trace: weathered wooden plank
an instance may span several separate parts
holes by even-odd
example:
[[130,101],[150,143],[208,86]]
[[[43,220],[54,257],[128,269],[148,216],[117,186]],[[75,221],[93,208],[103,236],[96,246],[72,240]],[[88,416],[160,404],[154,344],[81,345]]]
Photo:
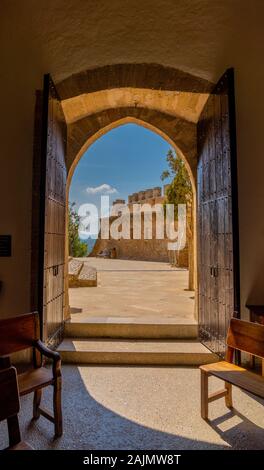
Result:
[[198,124],[197,132],[198,138],[198,189],[197,193],[198,205],[198,267],[199,283],[198,294],[200,334],[203,343],[213,351],[222,356],[225,354],[225,339],[229,323],[235,309],[234,304],[238,305],[239,290],[237,287],[239,279],[237,272],[238,264],[234,262],[234,244],[238,245],[237,236],[237,226],[233,226],[234,213],[233,212],[235,192],[233,186],[233,181],[236,177],[234,170],[235,151],[231,141],[236,137],[231,135],[231,129],[233,133],[235,125],[231,126],[233,116],[232,109],[230,71],[226,72],[210,95],[201,114]]
[[45,165],[46,169],[45,188],[43,197],[45,198],[44,205],[45,209],[44,218],[44,245],[43,264],[44,268],[43,297],[43,334],[45,341],[49,342],[59,328],[63,321],[64,278],[65,248],[65,227],[66,205],[66,180],[67,174],[65,161],[66,155],[66,134],[67,130],[61,103],[51,79],[48,75],[45,80],[45,85],[44,96],[48,101],[47,107],[46,136],[46,160]]

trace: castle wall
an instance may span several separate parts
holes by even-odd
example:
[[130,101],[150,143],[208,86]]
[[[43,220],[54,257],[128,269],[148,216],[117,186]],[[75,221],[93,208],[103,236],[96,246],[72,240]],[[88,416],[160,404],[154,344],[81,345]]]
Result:
[[[129,259],[149,261],[172,262],[175,260],[175,255],[177,258],[177,266],[188,268],[188,248],[187,243],[185,248],[175,254],[170,250],[168,250],[168,239],[166,235],[166,231],[164,231],[164,239],[157,239],[156,234],[160,229],[161,225],[157,221],[155,213],[152,213],[152,223],[151,227],[152,231],[147,230],[147,226],[144,222],[144,214],[141,214],[141,239],[133,239],[133,215],[131,212],[130,217],[130,239],[121,238],[117,240],[110,236],[110,240],[101,239],[100,234],[95,244],[90,256],[97,256],[104,250],[111,252],[111,250],[115,249],[116,258],[121,259]],[[111,232],[111,225],[118,220],[118,216],[111,216],[109,220],[110,234]],[[177,230],[177,223],[175,223],[175,230]],[[145,239],[147,235],[150,239]]]
[[[153,261],[170,263],[174,261],[173,253],[168,251],[167,246],[167,240],[127,240],[123,239],[119,240],[104,240],[98,239],[91,254],[88,256],[97,256],[102,251],[106,249],[109,250],[116,249],[116,257],[119,259],[126,259],[146,261]],[[188,248],[185,249],[176,254],[177,258],[177,266],[184,268],[188,268]]]

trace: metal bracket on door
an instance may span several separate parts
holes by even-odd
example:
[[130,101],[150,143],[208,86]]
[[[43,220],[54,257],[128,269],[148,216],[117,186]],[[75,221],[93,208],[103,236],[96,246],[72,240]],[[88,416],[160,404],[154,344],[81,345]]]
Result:
[[59,265],[54,265],[53,268],[53,276],[57,276],[59,271]]
[[217,277],[218,275],[218,267],[216,266],[210,266],[210,273],[211,277]]

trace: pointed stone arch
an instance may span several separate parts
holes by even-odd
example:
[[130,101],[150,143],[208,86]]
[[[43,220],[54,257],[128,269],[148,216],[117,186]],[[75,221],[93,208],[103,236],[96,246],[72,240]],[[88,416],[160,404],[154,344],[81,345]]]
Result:
[[193,211],[194,228],[193,259],[193,277],[195,289],[197,284],[196,251],[196,184],[197,162],[197,146],[196,131],[197,121],[212,88],[214,84],[180,70],[155,64],[114,64],[87,70],[73,75],[56,84],[62,103],[68,126],[68,143],[67,160],[68,178],[67,183],[68,195],[71,178],[75,168],[82,155],[93,142],[112,129],[128,122],[133,122],[143,126],[159,134],[172,145],[185,161],[192,182],[194,198]]
[[67,164],[70,179],[76,166],[84,153],[93,142],[112,129],[124,124],[131,122],[141,125],[160,135],[172,145],[185,162],[195,191],[196,173],[196,128],[195,124],[189,122],[157,111],[140,108],[118,108],[105,111],[82,119],[74,123],[68,125],[68,141]]
[[72,75],[56,84],[56,86],[62,100],[69,99],[83,94],[96,92],[102,90],[130,87],[137,88],[172,91],[176,90],[178,91],[196,93],[208,93],[212,90],[213,84],[206,80],[186,72],[182,70],[153,63],[137,63],[135,64],[127,63],[109,65],[88,69]]
[[[134,123],[143,126],[162,137],[175,149],[177,153],[185,162],[192,183],[193,193],[193,219],[194,233],[192,245],[192,265],[189,272],[189,284],[196,290],[197,280],[196,251],[196,175],[197,161],[196,138],[196,125],[193,123],[153,110],[134,107],[136,108],[118,108],[100,112],[68,125],[68,142],[67,165],[68,172],[67,185],[67,207],[68,205],[69,189],[72,177],[75,169],[86,150],[97,140],[103,135],[115,128],[128,123]],[[66,266],[68,257],[68,244],[66,238]],[[65,278],[67,283],[67,272],[65,272]],[[66,284],[65,291],[68,292],[68,287]],[[68,302],[68,298],[66,298],[66,306]]]

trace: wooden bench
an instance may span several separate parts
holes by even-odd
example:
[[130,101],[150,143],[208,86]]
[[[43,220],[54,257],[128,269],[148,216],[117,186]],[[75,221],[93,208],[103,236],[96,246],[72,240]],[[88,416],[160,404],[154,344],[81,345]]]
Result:
[[[42,415],[53,423],[55,427],[55,437],[62,436],[61,386],[61,361],[59,353],[53,351],[45,346],[40,339],[40,330],[38,313],[34,312],[3,320],[0,321],[0,367],[3,369],[11,366],[10,354],[21,351],[29,348],[33,348],[33,367],[23,373],[18,375],[18,380],[19,396],[34,392],[33,407],[33,419],[37,419]],[[53,386],[53,416],[46,410],[40,407],[41,397],[43,388],[50,385]],[[48,369],[44,367],[42,356],[52,360],[52,367]]]
[[[264,377],[237,365],[233,364],[234,352],[236,349],[264,359],[264,325],[244,321],[233,318],[231,319],[226,341],[227,347],[226,360],[211,364],[200,366],[201,374],[201,414],[203,419],[208,419],[208,404],[213,401],[223,397],[225,398],[226,406],[232,409],[232,384],[260,398],[264,398]],[[225,381],[225,386],[222,390],[209,394],[208,391],[208,380],[209,376],[214,376]]]
[[[264,325],[264,306],[259,304],[258,305],[252,304],[247,303],[246,306],[249,310],[250,314],[250,322],[255,322]],[[255,368],[255,357],[251,355],[250,358],[250,364],[251,368]],[[262,375],[264,375],[264,359],[262,359]]]
[[15,367],[10,367],[0,371],[0,421],[7,420],[9,441],[9,447],[5,450],[34,450],[25,442],[21,441],[20,429],[17,415],[20,409],[20,405],[18,389],[17,374]]

